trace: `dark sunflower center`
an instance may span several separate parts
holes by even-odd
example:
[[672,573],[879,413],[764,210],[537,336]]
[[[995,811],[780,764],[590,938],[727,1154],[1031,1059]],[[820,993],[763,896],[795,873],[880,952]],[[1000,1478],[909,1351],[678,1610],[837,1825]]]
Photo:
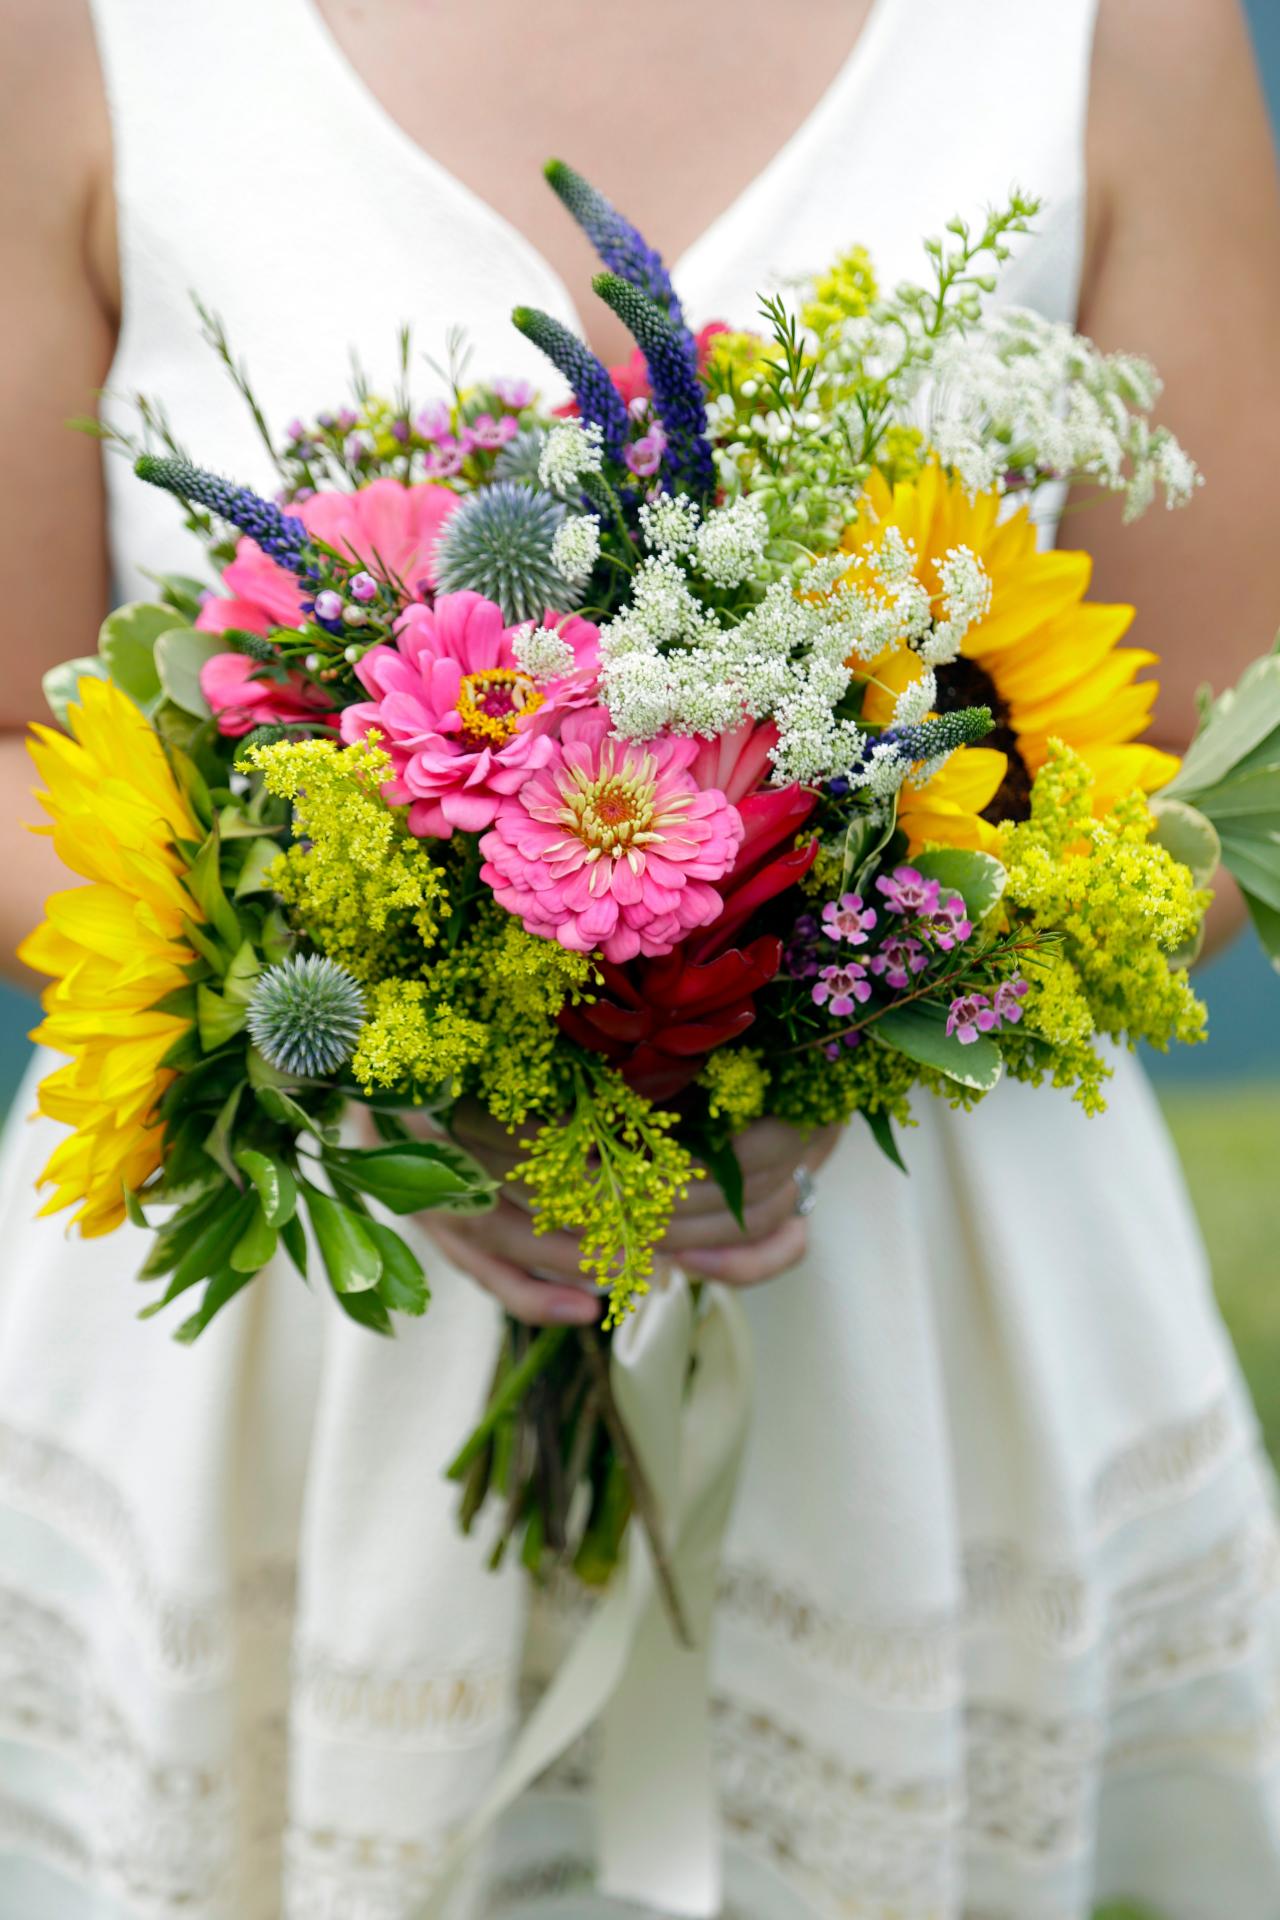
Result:
[[982,811],[982,817],[992,823],[1026,820],[1030,813],[1031,776],[1021,752],[1017,734],[1010,723],[1010,710],[991,676],[975,662],[962,656],[940,672],[936,711],[943,714],[960,709],[986,705],[992,712],[994,725],[981,743],[1006,753],[1008,763],[1006,774],[992,800]]

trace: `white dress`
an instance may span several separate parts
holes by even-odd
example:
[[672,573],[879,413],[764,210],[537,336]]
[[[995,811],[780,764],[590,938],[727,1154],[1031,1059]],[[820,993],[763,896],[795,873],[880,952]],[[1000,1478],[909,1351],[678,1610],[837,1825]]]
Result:
[[[1142,1897],[1169,1920],[1273,1920],[1280,1911],[1280,1709],[1272,1491],[1168,1141],[1140,1072],[1120,1059],[1106,1118],[1089,1122],[1063,1095],[1006,1085],[972,1117],[922,1108],[903,1179],[855,1127],[825,1171],[805,1269],[749,1297],[760,1372],[750,1449],[724,1567],[713,1665],[728,1871],[725,1911],[737,1920],[1081,1920],[1104,1898]],[[407,1920],[447,1837],[491,1778],[519,1708],[524,1593],[457,1537],[441,1465],[479,1407],[497,1332],[493,1303],[434,1257],[432,1311],[390,1343],[362,1333],[287,1270],[262,1277],[187,1352],[135,1316],[141,1243],[132,1230],[84,1245],[33,1219],[32,1182],[56,1130],[16,1120],[5,1144],[0,1253],[0,1920]],[[350,345],[385,379],[403,316],[429,352],[461,323],[478,369],[542,375],[536,355],[503,319],[518,300],[573,318],[563,285],[521,237],[395,128],[349,68],[306,0],[94,0],[115,130],[126,314],[112,388],[163,395],[183,438],[206,464],[267,485],[261,450],[193,321],[188,288],[222,315],[276,422],[341,402]],[[889,280],[915,268],[919,236],[1023,183],[1049,196],[1049,217],[1009,271],[1004,293],[1063,317],[1074,311],[1083,215],[1083,140],[1093,0],[878,0],[860,43],[798,135],[674,269],[689,312],[750,322],[754,287],[863,239]],[[636,1911],[592,1894],[583,1753],[506,1823],[483,1913],[555,1917]],[[109,462],[112,538],[121,592],[146,592],[140,568],[192,569],[173,507]]]

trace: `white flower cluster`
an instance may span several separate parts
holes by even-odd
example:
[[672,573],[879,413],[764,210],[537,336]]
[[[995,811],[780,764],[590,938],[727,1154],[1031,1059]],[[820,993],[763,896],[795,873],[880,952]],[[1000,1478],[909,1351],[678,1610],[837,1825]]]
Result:
[[564,421],[549,430],[539,457],[538,477],[542,486],[557,494],[571,492],[583,476],[600,472],[603,460],[602,432],[598,425],[592,424],[586,426],[574,421]]
[[571,646],[557,630],[530,623],[516,630],[512,636],[512,648],[517,668],[538,683],[546,683],[561,678],[573,669],[575,657]]
[[566,582],[575,587],[584,585],[593,571],[600,552],[600,522],[597,516],[570,515],[561,523],[553,539],[551,553],[553,563]]
[[639,507],[639,519],[642,536],[651,552],[676,556],[688,552],[694,544],[700,521],[700,511],[697,501],[686,495],[662,494],[655,500],[646,502]]
[[943,618],[935,621],[932,630],[919,644],[920,657],[930,667],[948,664],[959,656],[964,638],[990,612],[992,585],[989,574],[969,547],[951,548],[936,566],[940,582]]
[[1200,480],[1196,467],[1166,428],[1152,428],[1147,417],[1159,396],[1161,383],[1150,364],[1136,355],[1104,355],[1067,325],[1019,308],[991,310],[972,328],[943,337],[933,355],[926,436],[942,458],[974,492],[1003,484],[1010,473],[1034,478],[1087,479],[1126,495],[1126,518],[1137,517],[1161,489],[1169,506],[1186,503]]
[[695,537],[695,563],[699,572],[715,586],[726,590],[741,586],[757,575],[764,560],[769,530],[766,515],[756,502],[745,495],[708,513]]

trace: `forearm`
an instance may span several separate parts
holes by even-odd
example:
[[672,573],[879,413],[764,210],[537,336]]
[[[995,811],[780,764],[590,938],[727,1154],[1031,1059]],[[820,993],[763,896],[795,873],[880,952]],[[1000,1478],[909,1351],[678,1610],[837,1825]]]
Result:
[[27,991],[37,991],[45,983],[17,960],[15,948],[41,919],[45,900],[50,893],[78,883],[58,861],[49,836],[30,832],[29,825],[43,821],[43,814],[33,795],[36,778],[21,733],[0,731],[0,862],[5,880],[0,889],[0,974]]

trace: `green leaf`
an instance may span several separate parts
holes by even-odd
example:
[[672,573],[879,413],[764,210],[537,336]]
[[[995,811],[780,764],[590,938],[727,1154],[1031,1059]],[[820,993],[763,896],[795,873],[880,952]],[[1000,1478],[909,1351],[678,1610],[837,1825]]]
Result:
[[204,1151],[222,1169],[237,1188],[240,1184],[231,1149],[231,1135],[244,1087],[243,1081],[234,1087],[221,1108],[213,1126],[205,1137]]
[[1257,896],[1262,902],[1276,911],[1280,911],[1280,835],[1264,835],[1249,833],[1224,825],[1221,832],[1222,862],[1244,890]]
[[1002,1074],[1002,1060],[998,1046],[987,1034],[966,1045],[954,1035],[946,1035],[946,1014],[942,1009],[915,1003],[890,1010],[875,1023],[876,1036],[913,1060],[935,1069],[961,1084],[986,1092],[995,1087]]
[[249,1223],[232,1250],[229,1263],[236,1272],[249,1274],[257,1272],[272,1258],[276,1250],[278,1236],[276,1228],[268,1222],[259,1200],[250,1218]]
[[1235,688],[1221,695],[1184,757],[1179,771],[1164,791],[1170,796],[1202,804],[1209,800],[1210,790],[1226,777],[1272,733],[1280,728],[1280,657],[1272,653],[1250,664]]
[[175,1329],[173,1337],[178,1342],[190,1345],[208,1325],[216,1314],[236,1296],[253,1277],[253,1272],[226,1268],[210,1279],[199,1309]]
[[975,925],[979,924],[995,906],[1003,893],[1007,877],[1005,869],[993,856],[978,851],[953,848],[932,850],[916,855],[911,863],[925,877],[938,880],[944,890],[959,893],[964,900],[968,915]]
[[98,649],[112,680],[146,713],[159,702],[162,688],[154,657],[155,644],[160,635],[175,628],[173,609],[159,604],[140,601],[126,604],[108,615],[99,632]]
[[346,1182],[400,1215],[436,1208],[469,1211],[488,1211],[495,1204],[496,1186],[481,1165],[460,1149],[449,1144],[412,1141],[365,1149],[332,1150],[324,1156]]
[[259,961],[251,941],[245,940],[237,950],[227,971],[224,991],[227,999],[246,1007],[251,999],[254,987],[261,970]]
[[1280,973],[1280,910],[1273,908],[1246,891],[1243,897],[1256,932],[1273,969]]
[[332,1286],[339,1295],[362,1292],[376,1287],[382,1275],[382,1258],[362,1216],[305,1180],[302,1185],[309,1217]]
[[226,999],[211,987],[202,983],[197,987],[197,1021],[201,1047],[209,1053],[225,1044],[243,1029],[245,1021],[245,1009],[243,1005]]
[[371,1218],[362,1218],[362,1226],[374,1243],[382,1259],[382,1274],[376,1290],[388,1308],[414,1316],[423,1315],[429,1303],[430,1292],[422,1266],[412,1250],[394,1229]]
[[193,1245],[218,1210],[228,1203],[232,1192],[225,1181],[219,1180],[217,1187],[198,1194],[160,1226],[153,1229],[152,1242],[137,1277],[143,1281],[158,1278],[173,1270],[189,1247]]
[[275,1228],[283,1227],[295,1215],[297,1203],[297,1183],[289,1167],[275,1155],[251,1147],[240,1147],[232,1154],[237,1167],[247,1175],[256,1190],[266,1221]]
[[1273,823],[1280,819],[1280,765],[1260,765],[1245,771],[1239,770],[1212,789],[1202,800],[1202,805],[1210,806],[1215,821],[1255,816],[1264,821]]
[[[328,1130],[322,1130],[320,1124],[308,1114],[305,1109],[282,1088],[268,1085],[255,1084],[254,1088],[256,1101],[270,1119],[299,1133],[307,1133],[323,1140]],[[254,1053],[250,1052],[250,1080],[253,1081],[252,1059]]]
[[305,1281],[308,1277],[308,1244],[302,1223],[296,1214],[280,1224],[280,1238],[296,1269]]
[[198,615],[208,590],[207,583],[193,577],[177,573],[155,572],[144,569],[144,573],[159,589],[170,610],[169,627],[177,625],[173,617],[175,611],[183,620],[194,621]]
[[1211,822],[1196,808],[1183,801],[1157,793],[1150,803],[1155,822],[1154,839],[1176,859],[1191,870],[1197,889],[1210,885],[1222,855],[1219,836]]
[[370,1330],[391,1338],[394,1331],[388,1310],[378,1292],[362,1291],[336,1294],[339,1304],[348,1317]]
[[200,671],[209,659],[228,650],[221,637],[171,625],[170,629],[159,635],[155,643],[154,658],[161,686],[168,699],[183,710],[200,718],[210,718],[212,711],[200,687]]
[[56,721],[65,729],[69,726],[67,708],[77,702],[79,683],[85,677],[106,680],[110,677],[102,660],[96,656],[84,656],[63,662],[46,671],[42,677],[42,691],[47,704]]
[[203,1219],[199,1231],[186,1247],[173,1269],[170,1281],[162,1297],[142,1310],[139,1318],[150,1318],[186,1290],[221,1270],[247,1227],[257,1203],[252,1194],[238,1194],[234,1188],[226,1186],[218,1191],[216,1204],[209,1215]]
[[240,947],[243,937],[241,926],[223,888],[220,872],[221,844],[216,829],[206,837],[185,876],[185,886],[200,907],[206,921],[223,941],[234,950]]
[[744,1204],[744,1181],[742,1167],[730,1136],[705,1130],[699,1133],[688,1142],[712,1175],[736,1224],[745,1232]]
[[889,1116],[882,1110],[870,1111],[862,1108],[863,1116],[877,1145],[885,1156],[905,1175],[908,1169],[899,1149]]
[[234,895],[238,899],[248,894],[272,890],[267,875],[281,855],[281,847],[277,841],[263,836],[252,840],[246,849],[244,859],[234,887]]

